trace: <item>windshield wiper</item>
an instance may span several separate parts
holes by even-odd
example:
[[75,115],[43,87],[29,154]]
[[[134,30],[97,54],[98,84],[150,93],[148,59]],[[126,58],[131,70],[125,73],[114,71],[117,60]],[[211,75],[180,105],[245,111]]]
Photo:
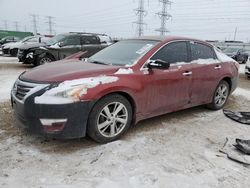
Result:
[[103,63],[105,62],[95,61],[87,61],[90,63],[99,64],[106,65],[110,65],[112,64]]

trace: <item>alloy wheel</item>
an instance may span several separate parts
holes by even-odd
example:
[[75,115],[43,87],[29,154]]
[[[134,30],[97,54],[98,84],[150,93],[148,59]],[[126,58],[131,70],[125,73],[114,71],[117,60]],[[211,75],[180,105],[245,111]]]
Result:
[[223,82],[217,89],[215,94],[215,98],[214,100],[216,105],[219,107],[224,105],[227,99],[229,92],[227,85],[226,86]]
[[114,137],[121,133],[126,126],[126,125],[128,121],[128,111],[124,104],[123,104],[119,102],[113,102],[108,104],[101,110],[97,119],[97,126],[100,133],[102,135],[105,137]]

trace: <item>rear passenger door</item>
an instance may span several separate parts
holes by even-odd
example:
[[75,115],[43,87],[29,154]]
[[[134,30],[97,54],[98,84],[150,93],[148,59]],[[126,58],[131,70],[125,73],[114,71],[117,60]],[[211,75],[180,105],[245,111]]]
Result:
[[89,53],[86,53],[86,57],[92,56],[93,55],[99,51],[101,50],[101,46],[100,39],[96,36],[82,36],[81,39],[81,51],[86,51]]
[[213,48],[210,46],[206,44],[197,42],[190,42],[190,48],[192,63],[192,74],[193,72],[191,93],[191,101],[192,105],[196,105],[205,104],[211,102],[213,95],[214,92],[216,88],[220,78],[222,66],[220,61],[217,58]]

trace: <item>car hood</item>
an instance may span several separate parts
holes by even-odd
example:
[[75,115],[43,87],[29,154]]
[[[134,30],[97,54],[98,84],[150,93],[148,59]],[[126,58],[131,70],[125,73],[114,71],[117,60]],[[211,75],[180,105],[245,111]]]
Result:
[[[7,49],[13,46],[14,44],[16,44],[16,42],[10,42],[10,43],[7,43],[3,45],[3,49]],[[18,42],[17,43],[18,43]]]
[[17,43],[13,43],[12,46],[11,44],[9,48],[11,49],[16,48],[18,48],[24,44],[25,43],[19,42],[15,42]]
[[23,43],[25,44],[20,45],[19,48],[19,49],[24,50],[32,48],[36,48],[48,45],[45,43],[33,43],[29,44],[31,43],[27,44]]
[[71,80],[83,78],[96,76],[103,75],[108,75],[113,74],[120,68],[122,67],[118,66],[114,66],[97,64],[84,62],[79,60],[62,60],[64,61],[59,61],[51,63],[34,68],[29,71],[26,72],[20,76],[20,79],[24,81],[40,83],[57,83],[62,82],[67,80]]
[[236,53],[226,53],[227,56],[231,57],[235,56]]

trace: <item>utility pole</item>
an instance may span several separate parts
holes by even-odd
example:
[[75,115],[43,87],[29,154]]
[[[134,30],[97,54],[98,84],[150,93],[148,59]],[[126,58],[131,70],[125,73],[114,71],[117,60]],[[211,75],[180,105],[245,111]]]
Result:
[[16,31],[20,30],[18,29],[19,27],[18,28],[19,24],[16,20],[14,23],[15,25]]
[[160,35],[164,35],[168,32],[169,32],[166,27],[166,22],[169,18],[173,17],[167,12],[168,5],[171,5],[172,2],[168,0],[160,0],[158,1],[162,3],[162,11],[157,13],[156,14],[160,17],[161,21],[161,26],[158,30],[157,28],[156,31],[160,32]]
[[52,28],[55,23],[51,21],[55,18],[51,16],[47,16],[48,20],[48,22],[45,22],[49,24],[49,34],[52,35],[53,33],[53,28]]
[[236,26],[234,34],[234,40],[235,42],[236,38],[238,28]]
[[137,20],[138,21],[134,22],[137,26],[137,32],[138,36],[142,36],[144,32],[144,28],[143,28],[145,24],[144,21],[144,17],[146,16],[146,12],[144,8],[144,0],[139,0],[139,5],[137,9],[135,9],[135,11],[137,16]]
[[4,22],[4,27],[6,31],[8,28],[7,20],[2,21]]
[[29,15],[32,17],[33,29],[34,35],[37,35],[37,19],[38,15],[34,14]]

